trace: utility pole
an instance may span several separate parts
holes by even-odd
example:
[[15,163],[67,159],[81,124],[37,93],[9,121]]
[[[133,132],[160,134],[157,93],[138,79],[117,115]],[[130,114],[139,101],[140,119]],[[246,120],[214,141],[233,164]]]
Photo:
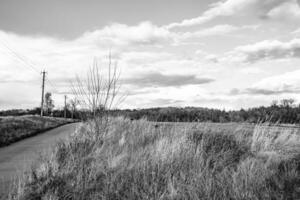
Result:
[[40,115],[43,116],[44,102],[44,95],[45,81],[45,77],[47,72],[44,70],[44,71],[40,73],[43,75],[42,82],[42,90],[41,105],[41,111]]
[[64,103],[65,101],[64,112],[64,118],[66,118],[66,113],[67,115],[66,111],[67,107],[66,102],[67,96],[66,95],[64,96],[65,100]]

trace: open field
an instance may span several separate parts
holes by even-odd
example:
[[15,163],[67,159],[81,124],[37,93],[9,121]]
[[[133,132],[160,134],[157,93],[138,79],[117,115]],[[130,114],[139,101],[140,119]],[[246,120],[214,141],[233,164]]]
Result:
[[8,145],[12,143],[28,137],[33,136],[43,131],[50,130],[48,129],[54,128],[67,123],[73,122],[73,120],[61,118],[42,117],[38,116],[29,115],[25,115],[25,116],[4,117],[0,117],[0,147]]
[[143,120],[133,121],[121,118],[115,118],[110,121],[107,129],[97,129],[93,122],[81,126],[68,141],[58,143],[49,155],[39,159],[26,174],[17,181],[9,199],[53,199],[154,199],[240,199],[299,199],[300,195],[300,130],[296,128],[269,127],[264,125],[222,124],[200,123],[154,123]]

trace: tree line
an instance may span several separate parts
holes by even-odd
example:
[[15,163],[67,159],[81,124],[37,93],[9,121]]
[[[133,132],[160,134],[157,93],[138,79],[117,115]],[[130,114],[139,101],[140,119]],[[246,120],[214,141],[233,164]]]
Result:
[[217,122],[221,123],[230,122],[240,122],[257,123],[261,122],[280,123],[300,123],[300,104],[296,105],[294,99],[284,99],[279,102],[275,101],[274,100],[270,106],[262,106],[254,108],[245,109],[241,109],[236,111],[228,111],[217,109],[204,108],[194,107],[186,107],[182,108],[174,107],[154,108],[142,109],[135,109],[117,110],[111,111],[112,116],[117,116],[121,115],[129,118],[135,120],[145,118],[151,121],[168,122]]
[[[54,117],[64,117],[65,108],[55,108],[54,101],[52,98],[52,94],[49,92],[47,92],[44,97],[43,114],[43,116]],[[4,110],[0,111],[0,116],[12,116],[33,115],[40,115],[41,111],[41,107],[35,107],[37,108],[29,109],[16,109]],[[76,110],[78,105],[78,103],[76,99],[70,99],[66,104],[66,118],[81,119],[82,117],[80,112]]]
[[[111,116],[123,116],[135,120],[145,118],[151,121],[166,122],[217,122],[221,123],[232,122],[241,122],[256,123],[260,122],[281,123],[300,123],[300,104],[295,104],[294,99],[284,99],[280,101],[274,101],[268,106],[262,106],[253,108],[236,110],[237,111],[228,111],[216,109],[197,107],[185,107],[181,108],[177,107],[164,107],[141,109],[117,109],[105,111]],[[82,119],[86,119],[90,111],[76,108],[76,104],[72,106],[70,102],[67,106],[66,112],[67,118]],[[30,114],[33,115],[41,113],[39,108],[25,110],[19,109],[0,111],[0,116],[14,116]],[[45,116],[64,117],[64,109],[54,109],[53,101],[50,106],[46,108]]]

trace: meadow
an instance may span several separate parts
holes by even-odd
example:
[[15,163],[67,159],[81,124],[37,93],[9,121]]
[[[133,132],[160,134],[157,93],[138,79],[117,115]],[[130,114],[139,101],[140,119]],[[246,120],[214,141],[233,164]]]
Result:
[[10,191],[9,199],[19,200],[44,199],[50,200],[69,199],[84,199],[88,200],[105,199],[151,199],[155,200],[162,199],[170,200],[181,199],[234,199],[238,200],[245,199],[254,200],[267,199],[300,199],[300,130],[296,128],[283,128],[262,124],[250,125],[233,123],[229,124],[195,123],[157,123],[140,120],[134,121],[119,117],[110,119],[105,123],[95,120],[85,123],[66,141],[61,141],[54,146],[51,154],[42,156],[32,165],[31,170],[24,174],[16,180]]
[[43,117],[31,115],[25,115],[23,116],[16,116],[0,117],[0,147],[2,147],[25,138],[30,137],[47,130],[72,122],[73,120],[61,118]]

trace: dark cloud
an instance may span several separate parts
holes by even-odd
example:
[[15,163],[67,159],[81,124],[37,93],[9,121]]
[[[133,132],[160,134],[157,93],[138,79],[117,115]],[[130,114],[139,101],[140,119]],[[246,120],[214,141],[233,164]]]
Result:
[[234,89],[230,89],[232,90],[228,93],[231,95],[236,95],[240,94],[240,90],[236,88],[232,88]]
[[300,89],[294,88],[295,89],[290,88],[286,88],[278,90],[265,89],[259,88],[248,88],[241,90],[234,88],[228,93],[231,95],[249,94],[256,95],[274,95],[290,93],[300,93]]
[[155,99],[151,101],[151,104],[158,105],[172,105],[182,103],[184,103],[184,101],[171,99],[159,98],[160,99]]
[[248,88],[245,92],[249,94],[267,95],[281,94],[286,93],[293,93],[293,91],[289,90],[274,90],[264,89]]
[[271,41],[266,41],[262,42],[252,45],[245,46],[237,48],[237,51],[243,55],[244,57],[243,61],[245,62],[252,63],[259,62],[257,61],[264,60],[278,59],[287,58],[300,58],[300,39],[294,39],[289,42]]
[[128,84],[137,86],[142,87],[170,87],[174,86],[174,87],[178,86],[191,85],[196,85],[209,83],[214,81],[213,79],[209,78],[199,78],[194,75],[164,75],[160,73],[151,73],[147,74],[144,74],[137,77],[131,78],[123,79],[122,83],[124,84]]

